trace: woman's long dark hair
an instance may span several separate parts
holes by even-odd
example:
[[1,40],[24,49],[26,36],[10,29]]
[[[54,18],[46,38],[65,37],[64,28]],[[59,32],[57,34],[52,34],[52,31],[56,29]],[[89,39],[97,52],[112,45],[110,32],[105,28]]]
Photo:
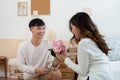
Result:
[[98,48],[102,50],[102,52],[103,52],[107,55],[108,55],[108,51],[110,50],[107,45],[104,39],[103,40],[103,35],[100,34],[97,28],[97,27],[93,22],[87,13],[83,12],[80,12],[76,14],[70,19],[69,24],[70,31],[72,31],[71,24],[76,26],[80,31],[80,35],[82,39],[83,38],[87,37],[91,39],[97,44]]

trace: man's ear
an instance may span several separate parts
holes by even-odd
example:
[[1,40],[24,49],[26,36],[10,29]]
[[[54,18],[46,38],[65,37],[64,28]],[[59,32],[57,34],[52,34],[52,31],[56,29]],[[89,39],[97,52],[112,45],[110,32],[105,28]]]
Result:
[[32,27],[28,29],[30,29],[30,31],[32,31]]

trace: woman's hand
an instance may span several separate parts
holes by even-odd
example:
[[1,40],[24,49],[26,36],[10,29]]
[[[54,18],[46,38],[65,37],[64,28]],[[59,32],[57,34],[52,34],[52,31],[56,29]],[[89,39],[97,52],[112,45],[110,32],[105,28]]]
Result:
[[56,57],[55,56],[54,61],[53,67],[56,67],[60,65],[59,59]]
[[68,56],[66,54],[62,53],[56,53],[56,57],[59,61],[60,63],[64,62],[64,59]]

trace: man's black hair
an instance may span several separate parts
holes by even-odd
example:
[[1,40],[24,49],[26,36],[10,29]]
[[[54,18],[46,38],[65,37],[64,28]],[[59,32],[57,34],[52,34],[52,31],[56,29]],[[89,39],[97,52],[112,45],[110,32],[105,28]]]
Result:
[[45,25],[44,21],[38,18],[34,18],[36,19],[31,20],[29,24],[29,28],[36,26],[41,26]]

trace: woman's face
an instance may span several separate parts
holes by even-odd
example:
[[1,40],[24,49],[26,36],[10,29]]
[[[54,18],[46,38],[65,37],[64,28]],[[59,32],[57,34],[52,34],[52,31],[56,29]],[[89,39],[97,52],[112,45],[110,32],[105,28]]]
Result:
[[70,27],[71,25],[71,30],[73,34],[74,36],[75,34],[76,39],[80,39],[80,31],[75,25],[71,24]]

